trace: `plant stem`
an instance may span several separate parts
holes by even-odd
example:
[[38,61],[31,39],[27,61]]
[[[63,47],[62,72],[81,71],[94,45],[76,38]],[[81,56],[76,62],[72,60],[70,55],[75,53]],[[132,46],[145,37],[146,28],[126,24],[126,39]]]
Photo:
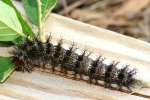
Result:
[[43,40],[43,35],[44,35],[42,31],[42,20],[41,22],[42,17],[41,6],[41,0],[37,0],[38,8],[38,16],[39,14],[38,19],[38,35],[40,38],[42,42]]

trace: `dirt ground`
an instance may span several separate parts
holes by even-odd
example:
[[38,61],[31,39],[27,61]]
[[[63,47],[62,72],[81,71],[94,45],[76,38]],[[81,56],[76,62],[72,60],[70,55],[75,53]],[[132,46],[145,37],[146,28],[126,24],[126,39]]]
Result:
[[101,27],[114,31],[118,32],[122,34],[134,37],[145,41],[150,42],[150,0],[59,0],[59,2],[57,5],[57,6],[54,11],[62,15],[64,15],[83,22],[91,24],[96,26]]

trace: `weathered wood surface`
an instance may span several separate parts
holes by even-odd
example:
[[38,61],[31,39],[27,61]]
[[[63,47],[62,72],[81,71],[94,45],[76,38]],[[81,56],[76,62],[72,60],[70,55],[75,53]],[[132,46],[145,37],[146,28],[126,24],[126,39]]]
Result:
[[[150,68],[150,44],[125,36],[103,29],[102,29],[89,25],[67,18],[54,14],[53,14],[47,19],[46,26],[44,30],[45,34],[52,33],[54,41],[59,39],[63,38],[65,42],[71,44],[70,42],[73,41],[77,43],[79,48],[85,48],[94,52],[100,53],[109,59],[118,60],[122,62],[128,63],[136,67],[139,71],[137,77],[149,83],[150,81],[150,74],[149,76]],[[93,85],[88,84],[84,82],[77,81],[61,77],[56,75],[38,72],[34,72],[31,74],[24,73],[14,72],[6,82],[0,86],[0,100],[17,100],[15,99],[30,100],[57,100],[61,99],[70,100],[97,100],[101,99],[108,100],[120,100],[124,99],[147,100],[150,96],[150,88],[146,88],[135,91],[141,96],[132,95],[117,91],[105,89],[105,88]],[[7,48],[1,48],[0,51],[1,52],[7,51]],[[20,3],[18,3],[20,8],[23,11],[22,7]],[[145,96],[146,98],[142,98]]]
[[[46,34],[51,33],[53,37],[54,40],[58,40],[62,37],[67,44],[71,44],[71,42],[74,42],[78,44],[77,46],[84,49],[85,48],[93,52],[96,52],[101,54],[109,59],[113,60],[117,60],[124,63],[131,64],[131,67],[135,67],[137,70],[137,78],[150,84],[150,74],[149,76],[150,70],[150,44],[130,37],[124,36],[114,32],[107,30],[99,28],[86,24],[80,22],[54,14],[52,14],[48,19],[45,26],[45,32]],[[137,90],[137,93],[143,94],[149,96],[150,96],[150,88],[143,88],[145,89],[141,89]]]
[[49,18],[44,28],[45,28],[45,32],[46,34],[51,33],[54,41],[55,37],[57,39],[63,38],[66,43],[71,44],[71,42],[75,42],[79,48],[85,48],[89,50],[90,51],[95,52],[101,54],[109,59],[120,61],[129,64],[131,64],[131,67],[135,67],[138,71],[137,77],[149,83],[150,83],[150,75],[148,75],[150,70],[150,44],[130,37],[124,36],[114,32],[107,30],[99,28],[86,24],[67,18],[54,14],[52,14]]
[[130,99],[139,100],[148,100],[148,99],[132,95],[120,92],[107,89],[98,86],[87,84],[89,83],[77,81],[61,77],[60,76],[48,73],[38,72],[37,71],[32,73],[31,74],[27,73],[14,72],[6,82],[0,86],[0,100],[61,100],[59,99],[64,100],[126,100]]

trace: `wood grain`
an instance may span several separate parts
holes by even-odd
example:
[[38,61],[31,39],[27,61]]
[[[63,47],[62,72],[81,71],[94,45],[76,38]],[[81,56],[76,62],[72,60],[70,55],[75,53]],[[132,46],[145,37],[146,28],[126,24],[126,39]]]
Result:
[[[76,45],[81,48],[85,48],[91,51],[103,54],[106,58],[113,60],[118,60],[122,62],[128,63],[135,67],[139,70],[137,77],[145,82],[150,83],[150,74],[149,76],[150,68],[150,44],[136,39],[121,35],[117,33],[86,24],[55,14],[51,14],[51,15],[46,22],[44,29],[45,35],[51,33],[53,36],[53,40],[58,40],[63,37],[65,44],[71,44],[73,41],[78,44]],[[26,73],[14,72],[6,82],[0,86],[0,99],[3,100],[51,100],[49,99],[56,100],[62,99],[67,100],[124,100],[131,99],[140,100],[147,100],[150,95],[150,88],[146,88],[136,91],[137,95],[137,96],[117,91],[109,90],[102,87],[88,84],[84,82],[69,79],[61,77],[57,75],[37,71],[30,74]],[[16,3],[19,10],[23,11],[22,4],[14,2]],[[7,52],[7,48],[0,48],[0,52]],[[145,96],[148,98],[142,98]]]
[[24,100],[61,100],[59,99],[66,100],[110,100],[125,100],[129,99],[142,100],[148,100],[145,98],[139,97],[124,93],[103,88],[98,86],[88,84],[88,83],[72,80],[66,78],[60,77],[60,76],[48,73],[36,71],[37,72],[30,73],[32,74],[26,73],[14,72],[6,82],[7,83],[2,84],[0,88],[0,95],[2,95],[3,95],[1,98],[5,97],[13,99]]
[[73,41],[78,44],[76,45],[80,48],[85,48],[94,53],[96,52],[97,53],[101,54],[109,59],[113,60],[117,60],[121,62],[123,62],[129,64],[134,67],[139,71],[137,75],[137,77],[149,83],[150,83],[150,76],[148,76],[150,69],[150,44],[130,37],[124,36],[114,32],[104,29],[93,26],[77,21],[54,14],[51,14],[46,23],[44,29],[45,27],[45,34],[47,34],[51,33],[53,37],[53,40],[58,40],[62,38],[64,39],[64,42],[68,43],[66,44],[71,44]]

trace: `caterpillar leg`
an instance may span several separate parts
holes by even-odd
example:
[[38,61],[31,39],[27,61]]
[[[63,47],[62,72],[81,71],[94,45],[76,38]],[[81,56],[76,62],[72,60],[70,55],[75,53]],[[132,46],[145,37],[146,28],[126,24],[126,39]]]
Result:
[[64,69],[61,65],[60,72],[63,73],[64,71]]
[[118,89],[120,91],[122,91],[122,86],[119,86]]
[[104,86],[106,89],[108,86],[108,85],[105,81]]
[[30,73],[33,71],[33,67],[29,65],[26,66],[26,71]]
[[98,85],[98,81],[99,80],[95,79],[95,85]]
[[130,93],[133,92],[131,88],[131,87],[128,86],[126,87]]
[[91,85],[93,78],[91,74],[89,74],[89,75],[89,82]]
[[52,66],[52,72],[55,72],[55,66]]
[[91,85],[92,81],[92,77],[89,77],[89,82]]
[[74,79],[78,78],[77,77],[77,72],[75,72],[74,75]]
[[67,73],[67,71],[65,67],[63,66],[61,66],[60,71],[63,75],[66,75]]
[[68,70],[64,69],[64,74],[67,75],[67,71]]
[[79,75],[81,80],[82,78],[83,80],[82,74],[81,72]]
[[111,83],[109,82],[105,82],[104,85],[105,88],[112,88]]

